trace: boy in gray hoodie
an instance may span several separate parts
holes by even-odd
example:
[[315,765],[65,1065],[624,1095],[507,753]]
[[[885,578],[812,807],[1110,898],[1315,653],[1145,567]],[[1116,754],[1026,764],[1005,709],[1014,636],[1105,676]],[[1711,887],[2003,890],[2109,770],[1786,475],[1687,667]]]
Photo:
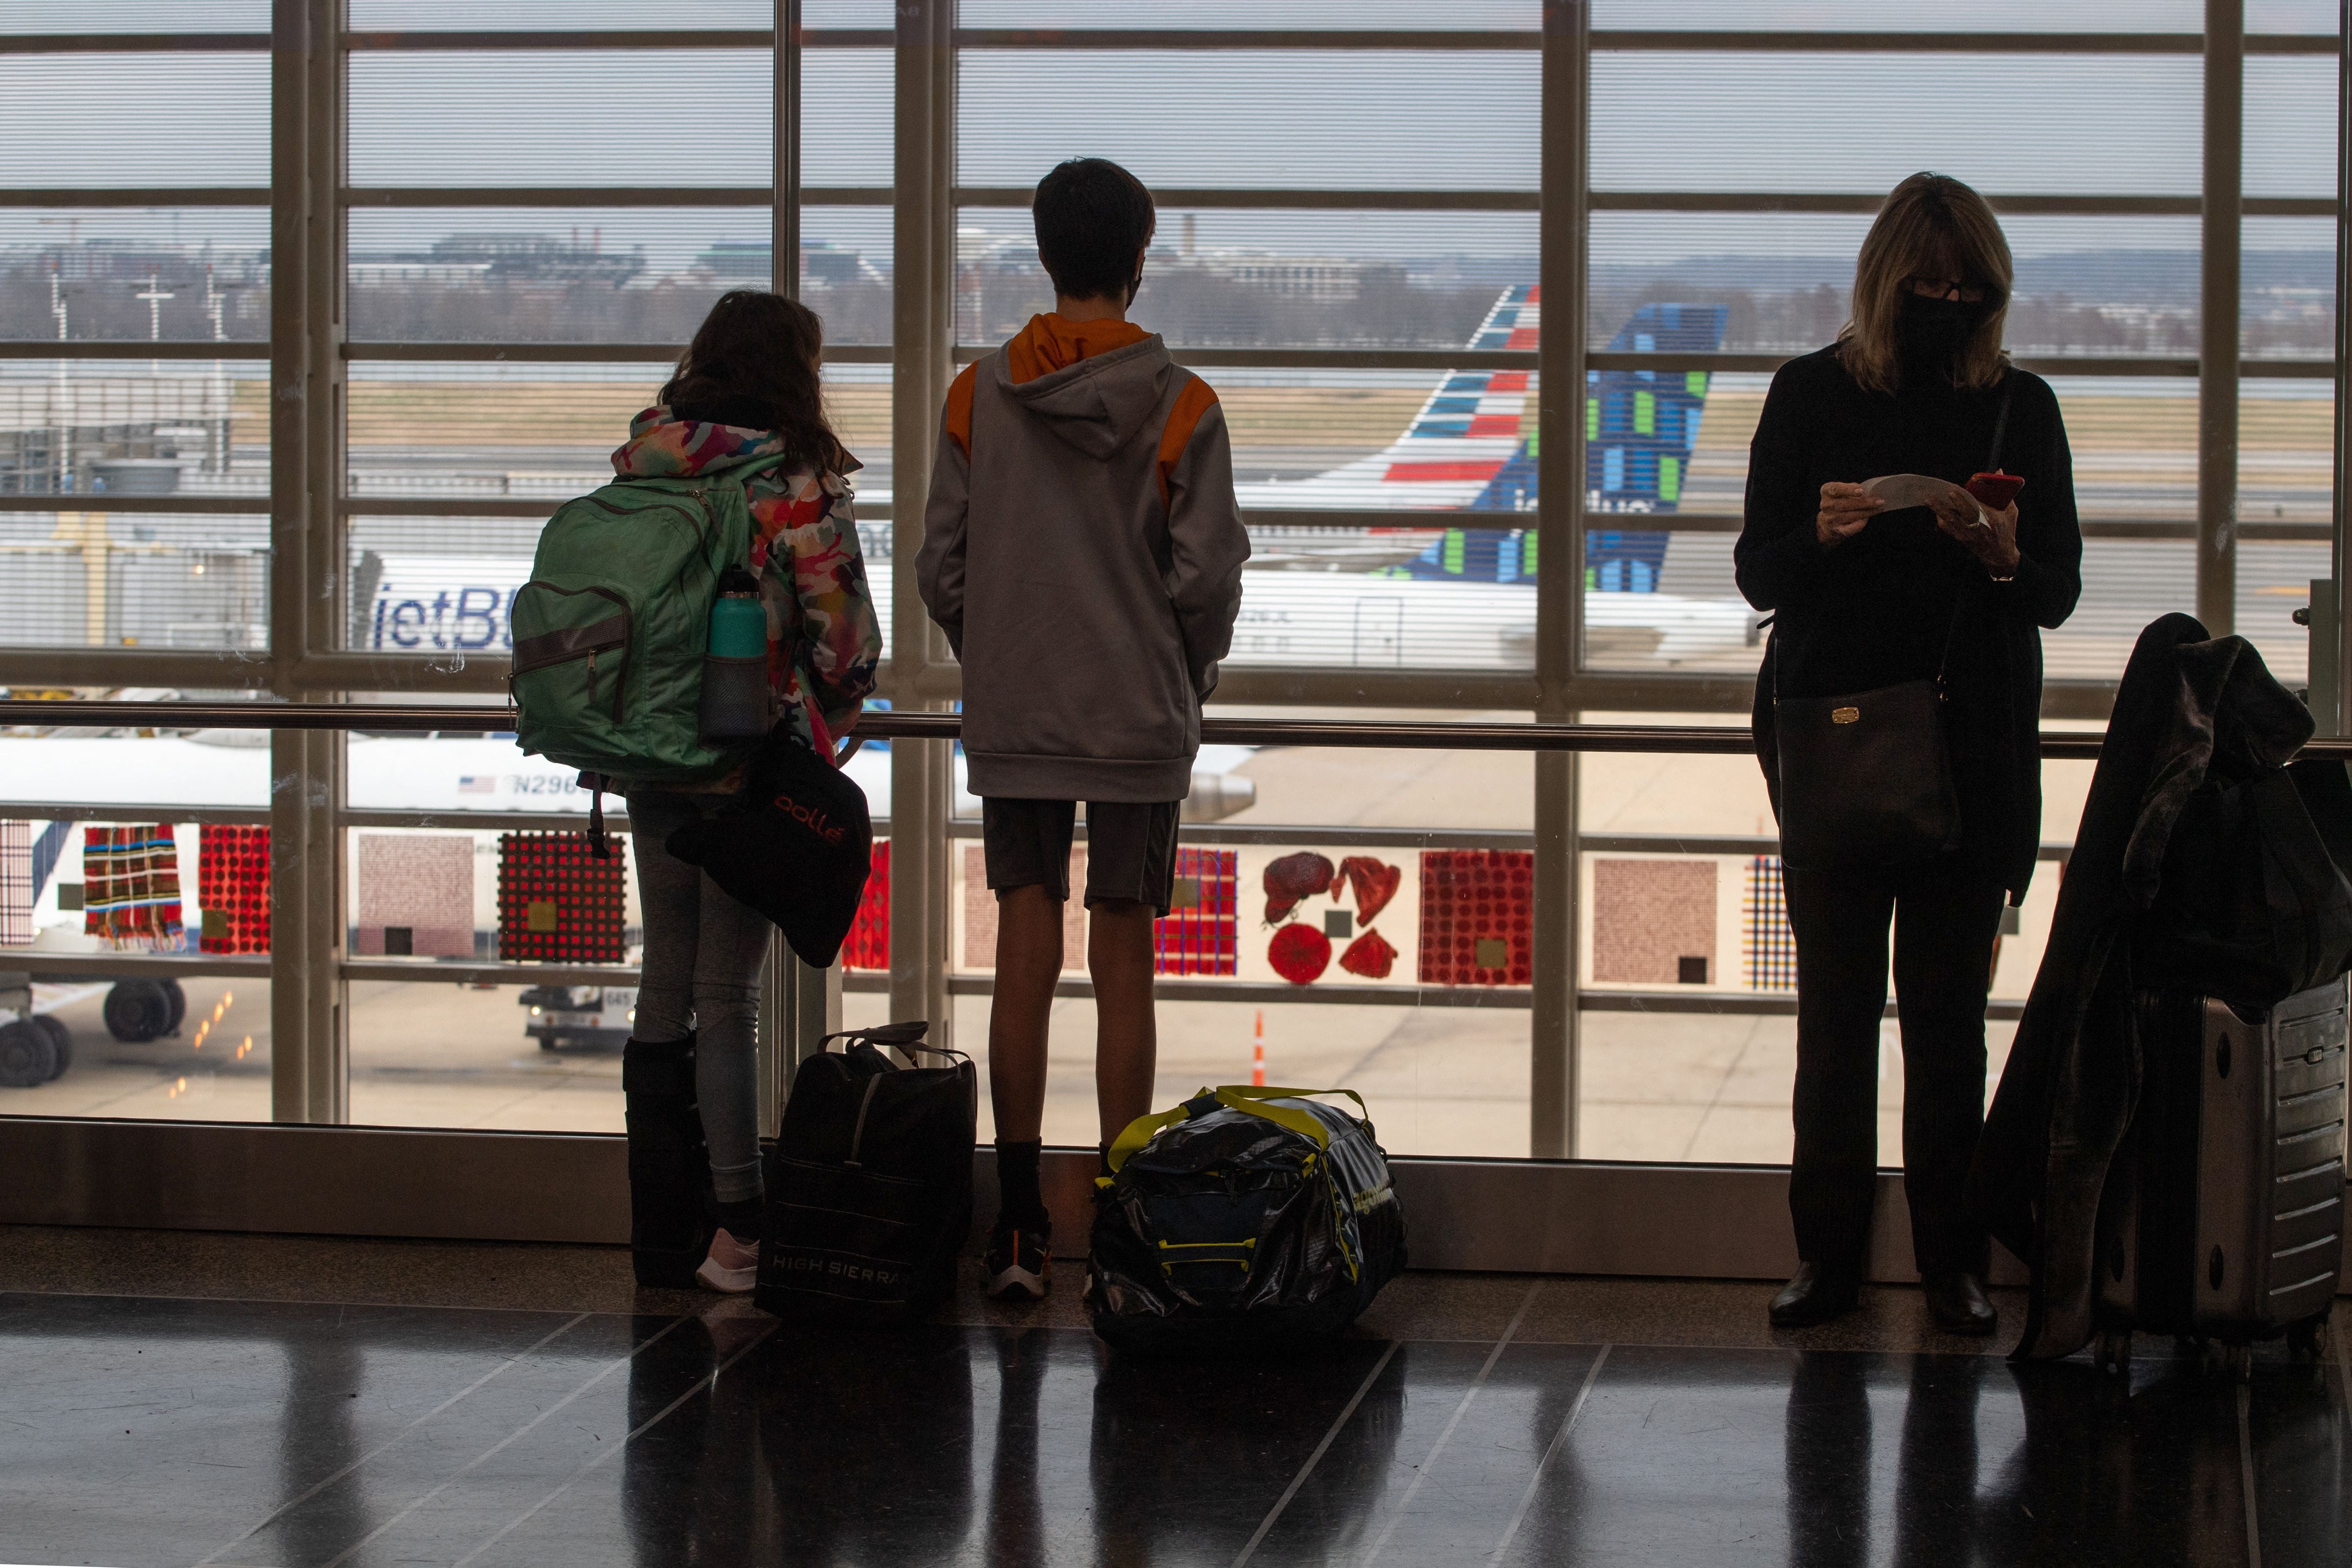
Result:
[[1172,362],[1160,339],[1127,321],[1156,222],[1150,194],[1127,170],[1102,159],[1063,163],[1041,182],[1032,206],[1041,261],[1055,286],[1055,309],[957,377],[948,395],[917,564],[920,595],[962,664],[963,738],[971,791],[982,798],[987,883],[1000,902],[989,1058],[1002,1204],[983,1265],[992,1297],[1041,1299],[1050,1284],[1050,1226],[1038,1184],[1049,1012],[1063,962],[1063,920],[1076,803],[1087,802],[1088,960],[1097,1009],[1097,1079],[1102,1147],[1150,1107],[1156,1067],[1152,925],[1171,905],[1178,820],[1199,743],[1199,713],[1230,644],[1249,546],[1233,489],[1229,439],[1214,392]]

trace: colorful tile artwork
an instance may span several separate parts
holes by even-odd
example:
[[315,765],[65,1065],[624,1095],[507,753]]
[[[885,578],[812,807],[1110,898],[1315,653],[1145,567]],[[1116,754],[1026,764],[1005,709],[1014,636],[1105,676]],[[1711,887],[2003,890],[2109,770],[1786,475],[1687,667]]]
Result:
[[1267,932],[1262,949],[1255,939],[1240,970],[1244,978],[1259,978],[1258,971],[1296,985],[1403,982],[1413,967],[1413,873],[1376,855],[1339,848],[1335,856],[1303,847],[1260,859],[1256,851],[1243,852],[1239,861],[1250,869],[1254,892],[1263,892],[1263,909],[1253,895],[1250,910]]
[[[994,968],[998,927],[998,904],[994,893],[986,887],[985,849],[982,845],[966,843],[962,853],[962,968],[982,972]],[[1087,917],[1083,897],[1087,861],[1086,845],[1082,842],[1073,845],[1068,872],[1074,895],[1063,907],[1063,973],[1085,973],[1087,963]]]
[[85,931],[123,950],[179,949],[184,938],[177,847],[172,827],[163,825],[113,826],[92,825],[84,829],[84,888]]
[[362,834],[357,844],[358,918],[354,947],[361,955],[418,956],[468,958],[475,956],[474,931],[475,846],[470,834]]
[[869,874],[860,909],[841,951],[838,962],[844,968],[885,971],[889,968],[889,840],[877,838],[873,845]]
[[31,826],[28,822],[0,820],[0,945],[25,945],[34,939],[33,905],[35,900]]
[[597,860],[582,834],[567,832],[513,832],[500,835],[499,882],[499,953],[501,960],[556,963],[618,963],[625,960],[625,852],[617,847],[611,859]]
[[1170,913],[1154,925],[1155,973],[1165,975],[1233,976],[1238,972],[1237,854],[1231,849],[1178,847],[1175,852],[1175,890]]
[[209,954],[267,953],[270,945],[270,828],[265,826],[205,825],[200,826],[198,868],[201,951]]
[[1711,859],[1652,858],[1601,858],[1592,862],[1592,976],[1595,982],[1654,985],[1707,984],[1716,979],[1717,867]]
[[1517,985],[1532,984],[1533,852],[1507,850],[1429,850],[1421,855],[1420,984],[1433,985]]
[[1756,856],[1750,859],[1742,914],[1743,954],[1749,989],[1792,992],[1796,986],[1796,956],[1793,934],[1787,921],[1780,858],[1774,856]]

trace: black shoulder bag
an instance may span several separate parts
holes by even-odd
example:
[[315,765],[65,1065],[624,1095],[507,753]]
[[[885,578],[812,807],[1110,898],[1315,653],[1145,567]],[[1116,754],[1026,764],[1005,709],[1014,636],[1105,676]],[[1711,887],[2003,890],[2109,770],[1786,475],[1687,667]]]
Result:
[[[1779,658],[1774,658],[1773,717],[1778,763],[1780,829],[1783,861],[1796,868],[1890,868],[1918,864],[1952,850],[1959,839],[1960,821],[1945,721],[1946,678],[1967,599],[1964,586],[1954,608],[1937,676],[1863,692],[1820,699],[1789,699],[1779,694]],[[1984,469],[1996,468],[2009,413],[2011,391],[2005,384]]]

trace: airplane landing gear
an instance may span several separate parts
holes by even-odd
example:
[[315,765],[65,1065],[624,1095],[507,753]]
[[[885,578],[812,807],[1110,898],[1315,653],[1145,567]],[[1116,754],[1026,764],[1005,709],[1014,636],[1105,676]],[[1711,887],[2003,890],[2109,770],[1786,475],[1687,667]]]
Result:
[[54,1037],[33,1017],[20,1017],[0,1026],[0,1088],[33,1088],[56,1077],[60,1069]]
[[177,979],[163,980],[131,979],[119,982],[109,991],[102,1006],[103,1023],[115,1039],[128,1043],[146,1042],[172,1033],[184,1016],[186,1004],[184,991]]

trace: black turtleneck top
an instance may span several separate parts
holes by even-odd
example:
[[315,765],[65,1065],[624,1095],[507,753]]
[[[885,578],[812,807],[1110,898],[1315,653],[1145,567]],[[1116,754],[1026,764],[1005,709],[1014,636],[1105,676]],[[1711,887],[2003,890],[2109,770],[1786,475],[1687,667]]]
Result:
[[[1743,531],[1735,549],[1736,581],[1751,605],[1774,612],[1773,633],[1757,689],[1757,728],[1769,774],[1771,695],[1832,697],[1946,673],[1948,724],[1962,816],[1961,858],[2022,898],[2040,830],[2038,735],[2042,671],[2039,628],[2062,625],[2079,598],[2081,544],[2067,441],[2054,393],[2041,377],[2011,368],[1997,388],[1958,390],[1938,374],[1911,374],[1894,396],[1867,392],[1852,379],[1833,346],[1784,363],[1774,378],[1751,447]],[[1852,538],[1824,549],[1814,531],[1822,484],[1908,471],[1959,482],[1997,466],[2026,479],[2018,499],[2020,562],[2013,580],[1999,584],[1966,548],[1941,533],[1927,508],[1879,513]],[[2003,395],[2010,404],[1998,453],[1990,448]]]

